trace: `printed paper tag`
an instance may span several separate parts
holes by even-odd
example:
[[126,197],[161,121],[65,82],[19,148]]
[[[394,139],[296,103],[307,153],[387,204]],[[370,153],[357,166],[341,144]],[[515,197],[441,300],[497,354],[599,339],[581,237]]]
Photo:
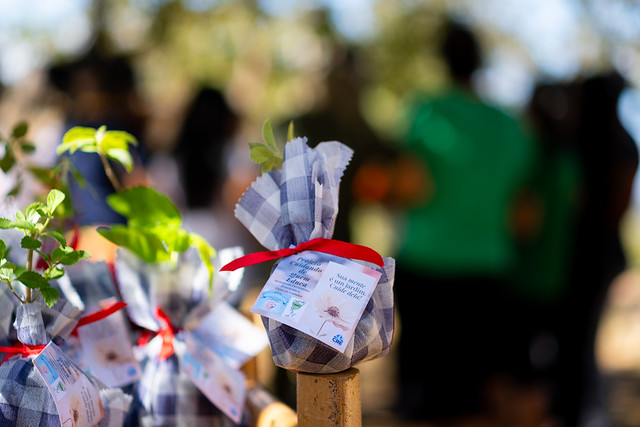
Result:
[[54,401],[59,414],[61,427],[75,427],[94,426],[103,418],[104,414],[98,387],[93,384],[89,378],[51,341],[33,361],[38,371],[44,380]]
[[222,302],[216,305],[200,322],[193,330],[187,331],[187,335],[201,345],[211,349],[226,362],[231,368],[238,369],[250,359],[255,356],[268,345],[268,339],[266,333],[262,327],[258,327],[228,303]]
[[[141,376],[141,368],[134,355],[124,315],[120,310],[94,323],[86,324],[78,328],[78,335],[81,347],[82,368],[89,373],[103,382],[108,386],[113,388],[128,385],[138,380]],[[115,297],[104,301],[88,312],[94,312],[109,306],[115,302]]]
[[347,259],[332,255],[313,251],[305,251],[298,254],[283,258],[271,275],[250,311],[283,323],[310,335],[344,353],[356,327],[382,273]]
[[198,389],[217,407],[237,424],[241,424],[242,416],[242,410],[246,396],[246,377],[242,372],[232,368],[219,356],[208,348],[200,346],[187,338],[187,349],[180,362],[181,369],[186,372]]

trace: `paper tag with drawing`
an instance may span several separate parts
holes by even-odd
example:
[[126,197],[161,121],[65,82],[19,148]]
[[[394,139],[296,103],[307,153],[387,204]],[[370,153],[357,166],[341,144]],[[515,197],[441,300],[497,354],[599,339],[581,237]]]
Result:
[[344,352],[382,273],[347,259],[332,255],[313,251],[306,251],[282,259],[263,288],[251,310],[253,312],[281,322],[314,337],[339,351]]
[[241,371],[231,368],[220,356],[210,349],[187,337],[186,342],[187,350],[181,358],[180,367],[188,375],[199,390],[219,409],[235,422],[239,424],[242,420],[243,410],[246,394],[246,377]]
[[37,357],[33,358],[33,363],[44,380],[57,408],[62,427],[75,427],[94,426],[103,418],[104,414],[98,387],[93,384],[89,379],[54,343],[50,342]]
[[[124,313],[119,311],[111,314],[97,322],[84,325],[78,328],[78,334],[81,347],[82,369],[104,382],[108,387],[121,387],[137,381],[141,376],[141,368],[134,355]],[[115,302],[115,298],[100,301],[99,305],[87,311],[91,313],[107,307]]]

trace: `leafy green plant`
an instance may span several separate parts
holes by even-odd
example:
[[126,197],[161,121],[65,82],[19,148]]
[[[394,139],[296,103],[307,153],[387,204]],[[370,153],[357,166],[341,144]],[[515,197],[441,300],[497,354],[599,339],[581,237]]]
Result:
[[129,151],[129,145],[137,145],[137,141],[135,137],[127,132],[123,131],[108,131],[106,126],[102,126],[97,129],[86,127],[77,126],[66,132],[61,143],[56,150],[59,155],[65,152],[72,154],[78,150],[89,153],[96,153],[100,157],[107,176],[116,190],[120,191],[122,187],[115,173],[108,160],[112,159],[123,165],[129,173],[133,167],[133,159]]
[[[250,142],[250,158],[256,163],[262,165],[262,172],[268,172],[274,169],[278,169],[282,167],[283,155],[283,150],[277,143],[271,122],[267,119],[263,124],[262,133],[264,142]],[[293,122],[290,122],[287,134],[287,141],[291,141],[293,138]]]
[[198,234],[189,232],[181,226],[182,220],[179,210],[168,197],[159,193],[150,187],[142,186],[123,189],[108,160],[113,160],[123,165],[127,171],[132,171],[133,161],[128,149],[130,145],[136,145],[137,141],[131,134],[121,131],[109,131],[103,126],[97,129],[82,127],[71,128],[64,136],[62,143],[57,149],[58,154],[66,152],[73,153],[78,150],[89,153],[97,153],[101,158],[106,173],[117,192],[108,196],[107,201],[112,208],[127,219],[127,224],[101,228],[97,231],[108,240],[131,251],[143,260],[150,263],[165,262],[177,262],[179,255],[192,247],[196,249],[209,272],[211,290],[213,282],[213,266],[212,259],[215,255],[215,250]]
[[[28,131],[28,124],[25,122],[20,122],[14,126],[11,133],[5,136],[0,132],[0,146],[4,146],[4,152],[0,161],[0,170],[6,174],[14,168],[19,163],[18,161],[23,155],[31,153],[35,150],[34,144],[27,140],[26,136]],[[17,177],[15,185],[7,194],[7,196],[16,196],[20,190],[22,182],[21,176]],[[22,175],[20,170],[19,175]]]
[[[63,265],[71,265],[90,256],[87,252],[82,250],[75,250],[69,246],[63,234],[58,231],[50,230],[50,225],[58,207],[62,204],[65,198],[64,193],[56,189],[52,189],[47,195],[46,202],[35,202],[16,212],[15,219],[0,218],[0,229],[14,229],[22,231],[24,235],[21,241],[21,248],[27,251],[26,266],[18,266],[7,260],[10,249],[4,241],[0,239],[0,281],[4,282],[20,302],[24,304],[34,302],[40,293],[46,304],[51,307],[59,298],[59,291],[52,287],[49,281],[61,277],[64,273]],[[34,270],[34,258],[35,252],[46,262],[47,268],[41,273]],[[51,239],[54,243],[54,247],[48,251],[43,250],[44,239]],[[25,293],[21,296],[13,284],[17,281],[25,285]]]

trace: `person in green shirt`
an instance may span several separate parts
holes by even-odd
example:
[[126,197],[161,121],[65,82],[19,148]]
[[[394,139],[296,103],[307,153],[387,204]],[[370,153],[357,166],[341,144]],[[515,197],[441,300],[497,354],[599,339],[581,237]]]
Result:
[[453,86],[435,96],[420,95],[416,97],[409,128],[404,142],[406,154],[424,166],[429,182],[427,196],[405,209],[397,262],[395,289],[400,322],[399,365],[399,409],[407,418],[418,419],[450,418],[482,413],[483,390],[492,374],[503,369],[513,358],[506,339],[511,331],[509,327],[509,311],[514,309],[506,287],[516,258],[512,217],[514,203],[532,165],[534,146],[532,140],[522,129],[517,120],[503,111],[480,100],[472,88],[472,75],[480,64],[480,51],[475,35],[461,25],[451,24],[447,30],[441,50],[453,80]]

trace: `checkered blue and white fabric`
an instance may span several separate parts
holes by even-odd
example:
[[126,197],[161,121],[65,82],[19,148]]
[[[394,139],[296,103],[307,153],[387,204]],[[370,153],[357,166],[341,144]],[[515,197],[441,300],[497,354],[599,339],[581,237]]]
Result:
[[[190,258],[176,267],[166,265],[145,263],[130,252],[119,250],[115,262],[115,269],[118,285],[131,320],[140,327],[157,332],[162,326],[155,313],[157,307],[161,308],[178,331],[189,325],[194,325],[213,308],[216,302],[224,298],[230,285],[230,275],[216,271],[213,296],[209,297],[209,277],[206,268],[197,257]],[[140,423],[144,426],[231,426],[236,425],[214,406],[179,367],[179,354],[183,346],[182,333],[177,331],[174,341],[175,354],[164,360],[159,360],[162,339],[158,336],[136,349],[142,370],[142,377],[134,388]],[[219,261],[215,258],[214,266],[219,268]]]
[[[339,184],[343,174],[353,154],[353,150],[338,142],[322,142],[313,149],[307,146],[307,138],[296,138],[286,144],[282,169],[264,174],[258,178],[244,194],[235,209],[235,216],[263,246],[270,250],[283,249],[316,238],[332,238],[338,207]],[[393,285],[395,262],[392,258],[385,258],[385,267],[370,266],[383,274],[357,326],[354,336],[345,353],[341,353],[304,333],[263,316],[263,322],[267,331],[275,364],[287,369],[312,373],[329,373],[342,371],[362,361],[369,360],[388,353],[393,335]]]
[[208,400],[206,396],[196,387],[188,376],[179,366],[179,358],[184,346],[177,343],[174,354],[165,360],[158,360],[161,343],[160,337],[156,337],[141,349],[143,353],[141,360],[143,376],[139,382],[136,392],[141,408],[140,424],[145,427],[150,426],[201,426],[224,427],[236,425]]
[[[0,365],[0,425],[15,426],[60,426],[57,410],[53,399],[50,395],[45,383],[32,362],[33,356],[26,357],[14,356]],[[33,303],[17,305],[16,318],[13,325],[18,338],[22,343],[30,345],[43,345],[51,341],[61,344],[74,328],[81,311],[61,297],[56,304],[50,308],[40,299]],[[99,387],[105,416],[98,425],[102,427],[117,427],[122,426],[132,398],[120,390],[108,388],[90,375],[89,379]]]

